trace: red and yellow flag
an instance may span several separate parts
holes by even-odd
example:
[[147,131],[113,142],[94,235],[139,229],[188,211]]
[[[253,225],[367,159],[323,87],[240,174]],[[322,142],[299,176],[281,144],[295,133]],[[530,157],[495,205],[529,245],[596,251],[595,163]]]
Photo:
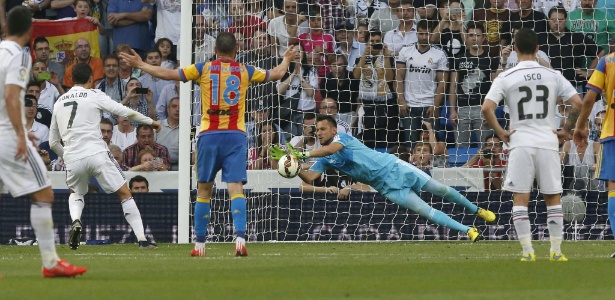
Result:
[[[62,20],[46,22],[34,22],[31,40],[31,48],[34,49],[33,41],[36,37],[43,36],[49,41],[50,53],[50,60],[53,60],[67,67],[73,63],[75,59],[74,48],[75,41],[80,38],[84,38],[89,41],[91,49],[91,56],[100,57],[99,39],[99,32],[97,26],[86,19],[76,19],[74,20]],[[31,53],[34,54],[32,49]]]

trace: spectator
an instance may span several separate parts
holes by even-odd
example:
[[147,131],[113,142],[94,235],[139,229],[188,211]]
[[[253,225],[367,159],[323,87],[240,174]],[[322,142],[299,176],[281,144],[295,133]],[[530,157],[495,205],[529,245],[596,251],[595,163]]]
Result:
[[[49,128],[51,121],[52,116],[52,112],[48,108],[38,105],[35,120]],[[36,82],[30,82],[26,88],[26,95],[32,95],[37,101],[41,94],[41,90],[40,85]]]
[[[136,128],[127,117],[119,115],[115,115],[115,119],[117,120],[117,124],[113,128],[113,132],[111,142],[112,144],[116,145],[123,151],[129,146],[137,142],[136,135]],[[118,162],[123,162],[123,160],[118,160]]]
[[344,8],[347,4],[348,0],[313,0],[310,4],[319,6],[322,13],[322,20],[323,18],[322,27],[325,32],[331,32],[334,25],[347,20],[347,16]]
[[206,31],[206,27],[205,17],[201,15],[197,15],[195,18],[195,35],[196,37],[194,41],[195,47],[195,61],[200,62],[205,62],[210,61],[214,54],[215,37],[209,35]]
[[[260,129],[263,123],[271,121],[269,118],[270,114],[270,110],[264,106],[261,106],[256,109],[250,112],[251,118],[246,124],[246,131],[248,139],[248,148],[255,147],[256,139],[260,134]],[[275,129],[279,134],[278,140],[280,144],[284,145],[287,141],[286,134],[282,132],[277,124],[274,124]]]
[[129,183],[129,187],[132,193],[148,193],[149,191],[149,184],[148,180],[144,177],[140,175],[137,175],[130,179]]
[[238,53],[242,53],[248,49],[250,48],[247,45],[246,47],[247,40],[248,39],[244,38],[244,34],[240,31],[236,31],[234,32],[233,33],[233,37],[234,36],[237,42],[238,49]]
[[298,35],[309,31],[299,27],[300,23],[297,2],[296,0],[284,0],[284,15],[275,18],[270,21],[267,30],[277,48],[279,58],[283,56],[284,53],[289,46],[296,44]]
[[73,17],[77,16],[73,6],[75,2],[74,0],[51,0],[50,7],[54,10],[55,10],[56,15],[56,19],[60,19]]
[[113,135],[113,124],[110,120],[106,118],[102,118],[100,123],[100,127],[102,138],[108,146],[111,144],[112,137]]
[[571,12],[581,7],[581,0],[571,0],[567,1],[551,0],[534,0],[533,3],[534,9],[540,11],[544,14],[548,16],[550,15],[550,12],[553,7],[560,6],[565,9],[566,12]]
[[170,169],[170,159],[168,151],[166,147],[155,142],[155,138],[152,126],[146,125],[139,125],[137,128],[137,142],[132,145],[127,147],[123,152],[124,164],[129,167],[133,167],[140,163],[139,152],[143,150],[147,147],[152,148],[156,155],[158,157],[162,158],[164,164],[167,170]]
[[[501,55],[500,64],[497,74],[498,76],[501,71],[512,68],[516,66],[518,62],[518,57],[516,51],[513,50],[513,45],[510,45],[503,48]],[[541,65],[546,67],[551,68],[550,59],[544,51],[538,50],[536,56],[537,62]],[[513,30],[513,37],[521,27],[517,27],[518,23]]]
[[489,90],[498,65],[498,59],[490,57],[489,53],[482,46],[485,38],[483,28],[479,23],[469,22],[467,26],[467,31],[465,39],[467,51],[463,54],[454,58],[451,70],[449,90],[450,112],[449,118],[456,127],[455,135],[457,147],[469,148],[472,142],[471,137],[473,133],[478,141],[483,141],[492,132],[484,126],[482,117],[481,108],[484,97]]
[[156,19],[157,20],[155,35],[155,42],[162,38],[167,38],[171,40],[173,44],[172,53],[177,53],[177,46],[180,37],[181,9],[181,0],[140,0],[143,2],[148,2],[152,5],[155,5],[157,14]]
[[375,10],[370,19],[369,31],[378,31],[384,33],[391,31],[399,26],[399,19],[396,12],[400,4],[400,0],[388,0],[388,6],[385,4],[381,4],[377,10]]
[[573,32],[583,32],[587,38],[594,40],[597,45],[602,48],[605,52],[609,51],[608,41],[610,35],[615,35],[615,22],[605,11],[596,9],[597,0],[581,0],[581,7],[571,12],[566,23],[566,27]]
[[[293,147],[302,151],[308,151],[322,147],[316,136],[316,115],[313,113],[306,113],[304,117],[303,124],[303,130],[302,135],[298,136],[294,136],[290,141],[290,143]],[[310,163],[315,162],[314,158],[306,160]]]
[[353,72],[353,77],[359,79],[358,98],[364,113],[362,123],[362,141],[369,147],[387,148],[390,143],[396,143],[398,134],[397,130],[399,121],[397,105],[390,105],[395,98],[388,83],[394,79],[393,62],[393,56],[388,47],[383,44],[382,39],[382,34],[376,31],[372,31],[367,34],[368,44],[363,54],[359,59]]
[[354,92],[353,80],[351,80],[347,68],[348,64],[347,59],[344,55],[337,53],[332,55],[334,58],[330,64],[331,70],[320,82],[320,93],[322,98],[333,98],[338,105],[338,118],[348,124],[352,124],[352,128],[357,127],[355,113],[357,106],[357,93]]
[[[97,26],[99,31],[99,35],[106,35],[106,30],[105,26],[101,23],[99,18],[95,18],[91,16],[92,8],[89,0],[74,0],[74,8],[75,16],[66,17],[62,18],[57,18],[58,21],[62,20],[66,20],[87,19],[92,23]],[[42,22],[53,21],[55,20],[39,19],[34,18],[32,22]]]
[[[533,30],[537,33],[542,33],[547,32],[547,19],[546,15],[542,12],[533,8],[533,0],[515,0],[520,9],[520,11],[512,12],[510,18],[512,28],[528,28]],[[514,38],[514,31],[513,36]]]
[[478,161],[471,166],[474,168],[486,168],[490,170],[484,171],[484,183],[485,189],[490,190],[501,190],[502,186],[503,179],[502,174],[502,170],[504,167],[497,159],[498,155],[491,150],[489,146],[487,146],[482,148],[480,152]]
[[[567,12],[560,6],[553,6],[549,12],[549,32],[538,35],[539,43],[539,49],[545,52],[551,60],[551,65],[554,69],[562,72],[562,75],[576,86],[578,92],[583,95],[587,80],[591,74],[591,70],[595,69],[599,59],[604,53],[591,38],[579,32],[572,32],[566,29]],[[587,67],[586,60],[592,61]]]
[[[328,58],[335,50],[335,40],[333,36],[327,33],[323,32],[322,25],[322,18],[320,10],[315,10],[310,13],[309,21],[310,27],[310,33],[303,33],[299,35],[298,40],[300,44],[307,53],[312,52],[316,55],[323,55]],[[326,68],[318,68],[319,72],[318,75],[322,77],[326,76],[327,70]]]
[[160,66],[171,69],[176,69],[176,61],[169,58],[178,56],[176,53],[171,53],[173,44],[170,39],[166,38],[161,38],[155,43],[155,48],[158,49],[161,55],[161,62]]
[[168,167],[164,164],[163,160],[158,157],[155,151],[151,147],[147,146],[142,150],[138,153],[137,160],[139,164],[134,166],[129,169],[129,171],[167,171]]
[[232,19],[232,24],[227,31],[232,33],[237,32],[241,32],[246,39],[254,36],[254,31],[259,28],[267,29],[267,24],[260,18],[253,15],[246,14],[246,4],[241,0],[229,0],[229,14]]
[[228,1],[206,1],[202,4],[197,6],[197,15],[202,15],[205,20],[205,28],[207,28],[208,34],[212,36],[217,36],[221,32],[225,32],[230,26],[232,22],[231,18],[228,14]]
[[437,2],[436,0],[416,0],[412,2],[416,10],[417,22],[423,20],[432,21],[436,20]]
[[123,164],[123,156],[121,148],[117,145],[113,144],[108,144],[108,148],[110,153],[111,153],[115,160],[118,165],[122,171],[128,171],[129,168]]
[[351,192],[351,191],[372,192],[372,188],[368,185],[357,182],[353,184],[353,180],[348,175],[342,174],[336,170],[327,170],[317,179],[312,182],[312,184],[308,184],[303,181],[302,180],[299,188],[302,193],[318,193],[337,194],[337,198],[340,200],[347,199]]
[[53,107],[58,97],[62,94],[64,94],[64,90],[59,83],[57,74],[52,74],[48,71],[47,66],[45,61],[41,60],[36,60],[32,66],[32,81],[39,84],[41,90],[40,94],[38,98],[39,107],[45,108],[51,112],[53,112]]
[[476,164],[477,164],[481,157],[483,151],[482,149],[489,149],[493,153],[494,157],[494,163],[497,165],[505,166],[507,162],[508,150],[504,150],[501,139],[496,135],[494,134],[487,137],[484,142],[481,149],[461,167],[471,167]]
[[166,147],[169,153],[171,166],[171,170],[175,171],[178,170],[179,141],[179,106],[180,104],[179,97],[174,97],[168,101],[166,106],[167,118],[161,121],[162,128],[155,138],[157,143]]
[[156,113],[159,120],[167,119],[167,109],[168,103],[171,99],[179,97],[179,80],[172,83],[174,84],[167,85],[163,88],[160,94],[159,100],[156,106]]
[[[160,100],[160,94],[163,88],[168,85],[172,85],[174,81],[160,79],[152,76],[151,74],[145,73],[139,79],[140,83],[143,88],[148,88],[153,93],[152,98],[154,109]],[[161,66],[161,55],[159,49],[153,48],[146,52],[146,56],[145,63],[155,66]],[[155,114],[155,109],[153,111]]]
[[411,163],[418,168],[429,175],[431,175],[430,171],[433,167],[432,162],[433,154],[433,150],[430,143],[416,142],[413,149],[410,163]]
[[567,186],[563,187],[566,189],[589,189],[596,190],[598,186],[598,182],[593,180],[596,169],[596,158],[599,157],[600,143],[586,140],[578,144],[574,143],[571,139],[565,142],[560,155],[561,162],[565,167],[570,166],[573,170],[573,174],[572,179],[566,180]]
[[500,54],[500,48],[509,45],[511,41],[511,28],[510,24],[511,14],[509,10],[504,7],[505,2],[501,0],[489,0],[490,4],[490,8],[481,8],[475,9],[473,20],[478,23],[482,23],[487,44],[489,45],[488,52],[491,56],[495,57]]
[[427,20],[421,20],[418,24],[418,41],[416,45],[404,48],[396,59],[396,90],[398,94],[399,114],[405,133],[406,142],[411,145],[419,140],[419,132],[424,119],[436,119],[439,115],[439,110],[443,103],[445,88],[449,68],[447,54],[438,47],[432,47],[429,40],[429,28]]
[[448,167],[448,151],[446,147],[446,143],[440,140],[438,136],[435,132],[431,123],[427,121],[423,121],[422,128],[419,141],[423,143],[428,143],[431,145],[432,153],[432,157],[431,161],[433,167],[438,167],[443,168]]
[[[119,61],[119,68],[118,75],[120,79],[122,79],[123,83],[126,84],[130,78],[134,77],[135,78],[139,78],[141,75],[141,70],[137,68],[133,68],[127,64],[125,60],[120,58]],[[131,49],[136,51],[138,50],[133,49],[127,44],[119,44],[116,49],[116,55],[119,55],[120,53],[124,53],[132,55]]]
[[592,130],[589,139],[590,141],[599,142],[600,140],[602,129],[603,122],[606,116],[606,110],[603,110],[598,112],[595,116],[594,121],[594,130]]
[[415,18],[415,9],[411,0],[401,0],[400,5],[396,10],[396,13],[399,20],[399,25],[390,31],[387,32],[384,37],[384,42],[388,47],[395,57],[403,47],[408,46],[417,42],[416,25],[414,24]]
[[28,132],[34,134],[36,138],[35,144],[38,145],[45,142],[49,141],[49,128],[43,124],[40,123],[35,120],[35,117],[37,113],[37,101],[35,97],[28,94],[25,98],[25,127]]
[[432,44],[439,45],[446,51],[449,58],[451,59],[460,53],[465,53],[465,46],[463,40],[463,34],[465,34],[464,23],[466,14],[463,11],[464,7],[460,1],[460,0],[445,0],[440,2],[439,15],[440,22],[435,28],[430,38]]
[[408,148],[406,146],[398,144],[391,148],[391,149],[388,154],[393,154],[401,160],[405,162],[411,162],[410,158],[411,158]]
[[261,124],[258,137],[256,139],[255,147],[248,149],[248,169],[254,170],[277,169],[278,161],[272,159],[269,153],[269,150],[272,145],[279,145],[279,136],[275,128],[271,122],[266,122]]
[[41,60],[46,62],[48,70],[58,75],[58,82],[63,82],[63,78],[65,73],[65,67],[57,62],[56,63],[55,59],[51,59],[50,54],[50,48],[49,41],[44,37],[40,36],[35,38],[33,43],[35,58],[37,60]]
[[[379,9],[388,7],[386,1],[374,0],[356,0],[355,3],[354,12],[354,16],[357,22],[365,21],[365,23],[369,25],[369,19],[373,14],[373,13]],[[369,28],[366,29],[369,30]]]
[[315,91],[318,86],[318,76],[314,67],[309,65],[304,50],[301,49],[296,52],[295,58],[288,69],[293,71],[286,73],[277,86],[277,93],[283,98],[282,102],[291,101],[291,110],[289,116],[277,116],[287,122],[280,127],[285,131],[295,135],[300,135],[302,131],[303,115],[305,112],[312,111],[317,107],[314,98]]
[[[155,120],[157,120],[157,116],[153,99],[153,92],[149,88],[146,94],[137,93],[137,89],[142,88],[141,83],[138,79],[132,78],[127,81],[126,87],[126,94],[124,98],[120,103],[138,112]],[[138,124],[133,122],[133,126]]]
[[335,27],[335,36],[338,42],[336,53],[343,54],[346,58],[348,62],[347,71],[352,72],[354,68],[356,60],[358,59],[365,50],[365,43],[359,43],[355,38],[354,25],[347,21],[343,23],[339,24]]
[[93,74],[93,78],[101,78],[104,76],[103,69],[103,63],[102,59],[95,57],[91,57],[91,49],[90,44],[88,40],[84,38],[78,38],[75,42],[74,47],[75,55],[76,59],[74,63],[67,68],[63,80],[62,84],[70,89],[73,85],[72,74],[72,70],[74,66],[78,63],[86,63],[92,68]]
[[337,131],[338,133],[342,132],[347,134],[352,135],[352,131],[349,124],[342,120],[338,116],[338,105],[334,99],[330,98],[326,98],[321,101],[319,108],[319,113],[322,115],[329,115],[336,119],[337,123]]
[[119,58],[114,55],[110,55],[105,57],[103,61],[104,73],[104,77],[100,83],[95,87],[108,95],[112,99],[120,103],[126,95],[126,84],[120,79],[118,75],[119,65]]
[[359,20],[361,21],[357,21],[356,32],[357,30],[356,36],[357,34],[357,41],[361,43],[367,43],[368,41],[366,36],[369,31],[369,27],[368,23],[364,20]]

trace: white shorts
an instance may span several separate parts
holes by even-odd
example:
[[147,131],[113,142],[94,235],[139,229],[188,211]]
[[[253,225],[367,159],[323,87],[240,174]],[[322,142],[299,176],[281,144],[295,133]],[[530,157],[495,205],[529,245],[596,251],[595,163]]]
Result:
[[122,185],[126,183],[126,179],[118,164],[110,152],[101,152],[66,164],[66,172],[67,176],[66,181],[68,187],[78,194],[82,195],[87,194],[90,177],[95,177],[98,183],[106,193],[113,193],[120,189]]
[[31,194],[39,191],[51,186],[51,182],[48,177],[47,170],[43,161],[36,149],[29,140],[27,141],[28,153],[28,160],[15,160],[15,155],[17,151],[16,146],[16,137],[9,137],[3,136],[2,141],[3,146],[0,149],[0,191],[4,185],[13,197],[18,197]]
[[542,194],[558,194],[562,192],[561,173],[561,167],[559,154],[557,151],[530,147],[517,147],[510,150],[507,166],[506,178],[503,185],[503,189],[509,191],[519,193],[527,193],[531,192],[533,182],[535,177]]

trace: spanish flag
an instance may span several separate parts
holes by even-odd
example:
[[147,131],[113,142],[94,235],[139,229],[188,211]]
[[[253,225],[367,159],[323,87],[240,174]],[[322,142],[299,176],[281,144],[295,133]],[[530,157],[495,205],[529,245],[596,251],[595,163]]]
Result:
[[[49,41],[50,53],[50,59],[59,63],[66,67],[73,63],[75,59],[74,46],[75,41],[80,38],[84,38],[88,40],[91,48],[91,56],[100,57],[99,39],[99,32],[97,26],[86,19],[76,19],[74,20],[62,20],[46,22],[34,22],[31,40],[31,48],[34,49],[33,41],[36,37],[43,36]],[[34,54],[32,49],[31,53]]]

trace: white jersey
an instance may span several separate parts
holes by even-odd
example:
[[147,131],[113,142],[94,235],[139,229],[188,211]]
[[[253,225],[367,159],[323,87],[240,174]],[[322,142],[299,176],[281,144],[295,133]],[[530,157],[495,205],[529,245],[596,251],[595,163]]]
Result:
[[[54,107],[50,130],[50,146],[57,154],[63,158],[66,164],[102,152],[108,151],[107,145],[102,139],[100,128],[100,122],[103,110],[112,114],[121,115],[140,123],[152,124],[153,120],[129,108],[124,106],[112,99],[102,91],[75,86],[59,98]],[[60,146],[60,139],[65,147]]]
[[15,42],[7,40],[0,42],[0,131],[0,136],[14,136],[15,132],[7,112],[5,95],[6,89],[6,85],[16,85],[22,88],[19,97],[20,101],[22,126],[24,126],[24,132],[26,132],[25,127],[26,122],[24,104],[25,89],[29,81],[29,77],[31,66],[31,55]]
[[[510,69],[514,67],[518,64],[518,57],[517,52],[513,50],[510,54],[506,62],[505,70],[506,68],[506,70]],[[550,59],[546,53],[540,50],[538,50],[537,54],[536,52],[536,57],[544,60],[549,63],[550,63]]]
[[560,95],[565,101],[578,94],[575,87],[558,71],[540,66],[536,61],[522,61],[515,67],[500,74],[494,81],[485,99],[498,103],[504,99],[510,110],[510,131],[517,131],[511,135],[509,144],[511,149],[521,146],[553,150],[558,151],[558,140],[556,135],[553,131],[558,128],[556,120],[557,99]]
[[434,97],[437,86],[436,75],[438,71],[449,71],[447,54],[438,47],[431,46],[430,49],[423,53],[419,51],[416,45],[411,45],[402,49],[396,59],[396,64],[405,64],[406,70],[404,85],[404,97],[406,102],[409,107],[424,107],[434,105]]

